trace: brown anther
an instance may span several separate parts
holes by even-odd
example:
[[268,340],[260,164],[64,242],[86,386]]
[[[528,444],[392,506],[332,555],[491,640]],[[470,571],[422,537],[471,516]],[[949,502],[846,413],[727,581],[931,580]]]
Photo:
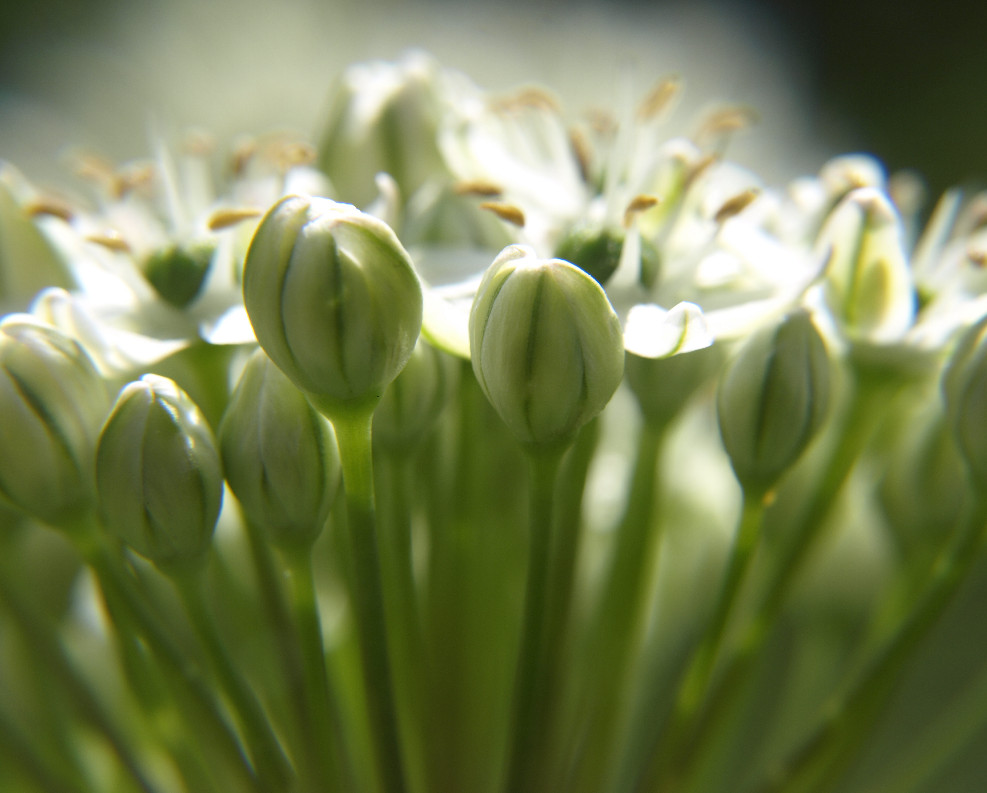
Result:
[[516,206],[508,203],[488,201],[484,202],[478,206],[482,209],[487,210],[493,213],[503,220],[521,228],[525,226],[525,216],[522,210]]
[[192,156],[206,156],[212,153],[215,149],[216,144],[213,136],[208,133],[201,130],[191,130],[186,136],[182,145],[182,149],[184,153]]
[[508,113],[517,112],[527,109],[533,109],[556,113],[561,112],[561,107],[557,99],[546,90],[535,86],[526,86],[507,96],[493,98],[490,102],[490,107],[495,111]]
[[752,108],[742,107],[729,107],[715,110],[704,119],[696,133],[696,141],[705,141],[748,128],[757,121],[757,114]]
[[231,155],[231,169],[235,177],[239,177],[243,175],[250,161],[257,152],[257,143],[252,139],[245,139],[236,144]]
[[687,174],[685,180],[686,185],[690,185],[698,179],[706,170],[720,159],[718,155],[712,153],[703,156],[692,165]]
[[96,244],[115,252],[127,253],[131,251],[131,247],[123,238],[119,233],[113,230],[110,230],[101,234],[86,235],[85,240]]
[[625,210],[623,217],[623,227],[630,228],[636,216],[645,211],[658,205],[661,201],[657,196],[645,194],[640,194],[630,201]]
[[271,158],[279,168],[286,171],[294,167],[308,165],[315,161],[317,154],[315,146],[303,141],[283,141],[274,145],[270,154]]
[[987,250],[982,249],[970,248],[966,252],[966,257],[972,264],[981,269],[987,268]]
[[454,193],[461,196],[475,196],[493,198],[501,196],[503,192],[502,187],[491,181],[479,179],[473,180],[466,180],[458,182],[453,186]]
[[229,228],[247,220],[258,217],[263,214],[261,210],[255,208],[241,207],[236,208],[227,208],[219,209],[212,213],[207,222],[207,226],[210,231],[217,231]]
[[756,188],[750,188],[726,200],[716,212],[713,219],[717,224],[721,224],[727,220],[737,215],[750,205],[760,195],[760,190]]
[[114,197],[121,198],[131,192],[149,186],[154,180],[157,173],[155,164],[151,162],[141,162],[131,164],[120,170],[114,175],[113,188]]
[[587,111],[586,117],[590,127],[594,132],[602,137],[609,137],[614,135],[618,127],[618,124],[615,118],[611,113],[603,109],[595,108]]
[[579,168],[580,175],[584,183],[589,183],[591,178],[592,148],[586,136],[579,128],[571,127],[569,130],[569,140],[573,155]]
[[24,210],[30,217],[47,216],[56,217],[66,222],[71,222],[74,216],[74,211],[68,203],[60,199],[52,197],[43,197],[32,201],[25,205]]
[[681,89],[681,81],[676,75],[660,80],[645,97],[637,108],[637,120],[642,121],[651,120],[663,112]]
[[112,183],[116,179],[115,169],[112,163],[102,156],[86,152],[81,152],[73,156],[72,161],[73,172],[81,178],[104,185]]

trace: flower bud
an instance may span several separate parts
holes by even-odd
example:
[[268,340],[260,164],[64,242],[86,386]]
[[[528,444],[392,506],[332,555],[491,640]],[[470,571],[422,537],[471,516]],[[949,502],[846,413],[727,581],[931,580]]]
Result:
[[381,221],[346,204],[320,198],[289,196],[276,203],[262,220],[248,249],[244,274],[244,304],[260,345],[295,385],[309,393],[321,410],[376,401],[409,359],[422,325],[422,292],[411,259],[389,227]]
[[193,301],[199,293],[210,267],[216,246],[207,242],[201,242],[189,245],[171,244],[152,253],[144,262],[143,269],[145,277],[165,301],[178,308],[183,308]]
[[340,481],[340,468],[334,435],[330,423],[312,407],[305,397],[270,360],[262,350],[257,350],[250,358],[235,389],[219,429],[220,451],[227,482],[241,504],[247,519],[265,531],[271,540],[279,546],[312,544],[323,528]]
[[768,490],[792,464],[793,465],[814,437],[824,421],[830,394],[830,367],[825,344],[807,312],[798,310],[789,315],[777,326],[763,329],[749,340],[728,367],[720,386],[717,405],[721,436],[737,477],[743,487]]
[[207,552],[222,503],[223,477],[214,438],[199,409],[173,381],[150,373],[123,387],[99,438],[96,457],[96,484],[101,516],[107,530],[157,565],[195,561]]
[[831,214],[820,234],[819,245],[827,258],[825,289],[826,301],[837,323],[851,340],[882,344],[897,341],[913,324],[916,308],[916,297],[903,244],[903,231],[900,218],[889,200],[875,188],[860,188],[849,193]]
[[572,263],[584,270],[602,285],[611,277],[618,267],[624,242],[624,234],[614,230],[577,227],[568,232],[560,241],[555,253],[556,257]]
[[539,259],[527,246],[511,246],[503,250],[485,274],[476,295],[470,315],[471,362],[480,385],[497,412],[523,445],[545,446],[569,443],[577,431],[604,408],[622,379],[624,352],[620,323],[603,290],[593,278],[574,265],[555,259]]
[[344,74],[331,108],[326,130],[319,148],[319,164],[346,201],[364,206],[373,199],[375,192],[375,175],[383,170],[394,178],[405,196],[409,196],[429,177],[445,172],[437,143],[437,130],[441,113],[440,85],[444,77],[437,64],[430,58],[420,53],[412,53],[396,64],[379,61],[351,66]]
[[963,334],[944,373],[942,382],[948,417],[962,455],[978,488],[987,487],[987,315]]
[[17,508],[49,524],[61,525],[81,515],[92,503],[92,459],[98,433],[109,407],[109,395],[96,367],[78,343],[60,331],[22,315],[10,315],[0,323],[0,451],[0,494]]
[[433,426],[449,398],[450,387],[456,368],[454,359],[420,338],[406,366],[398,376],[388,387],[374,415],[373,432],[374,442],[392,450],[407,450],[413,448]]

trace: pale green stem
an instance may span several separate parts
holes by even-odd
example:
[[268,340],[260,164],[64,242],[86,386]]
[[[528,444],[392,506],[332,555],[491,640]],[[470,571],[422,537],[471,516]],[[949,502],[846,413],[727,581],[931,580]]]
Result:
[[271,727],[271,723],[252,689],[230,658],[215,619],[208,606],[205,577],[206,569],[204,564],[194,563],[190,565],[170,566],[163,569],[178,590],[187,614],[206,650],[223,692],[231,703],[241,725],[261,786],[268,791],[288,791],[291,787],[294,774]]
[[33,788],[40,793],[87,793],[84,784],[70,773],[52,767],[53,762],[40,754],[34,744],[23,734],[15,723],[4,711],[0,708],[0,757],[5,757],[5,763],[19,771],[24,778],[33,784]]
[[371,438],[373,408],[361,409],[330,416],[334,426],[342,465],[347,511],[348,546],[352,555],[352,596],[355,626],[358,631],[369,719],[376,747],[379,773],[385,793],[403,793],[406,786],[393,686],[380,573]]
[[551,654],[557,648],[560,626],[554,623],[560,612],[554,605],[551,590],[553,579],[553,506],[556,480],[562,453],[553,449],[548,451],[536,450],[529,455],[531,469],[529,551],[524,612],[513,699],[513,732],[511,737],[505,791],[509,793],[521,793],[545,789],[539,784],[545,752],[545,732],[556,683],[551,674]]
[[897,629],[875,654],[851,686],[823,707],[818,725],[772,776],[770,780],[759,788],[759,793],[782,793],[829,790],[858,752],[876,717],[887,700],[914,651],[945,610],[972,567],[979,560],[987,516],[987,502],[980,500],[964,517],[955,541],[936,566],[929,583]]
[[699,642],[693,650],[680,680],[674,705],[667,724],[661,733],[660,742],[644,775],[641,790],[675,790],[680,783],[680,758],[684,749],[692,745],[699,715],[708,693],[716,662],[726,636],[729,621],[757,549],[765,506],[766,493],[762,490],[745,489],[740,519],[716,601],[711,615]]

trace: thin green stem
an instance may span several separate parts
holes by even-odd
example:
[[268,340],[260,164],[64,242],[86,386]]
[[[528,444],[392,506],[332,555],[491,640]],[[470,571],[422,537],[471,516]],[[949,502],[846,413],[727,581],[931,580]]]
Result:
[[634,656],[641,639],[640,631],[647,602],[646,584],[660,538],[654,519],[657,500],[656,477],[664,436],[664,427],[647,424],[641,428],[634,471],[624,515],[616,532],[615,545],[596,610],[591,619],[586,645],[580,655],[588,661],[585,673],[587,690],[583,693],[582,718],[588,722],[589,732],[584,742],[585,754],[580,759],[578,785],[580,790],[593,791],[609,789],[612,785],[614,751],[620,743],[619,727],[628,705],[628,681]]
[[679,763],[683,779],[687,778],[695,771],[707,742],[731,714],[763,648],[779,618],[795,582],[820,541],[831,510],[862,453],[870,443],[879,426],[874,417],[886,413],[886,403],[897,390],[897,384],[884,386],[868,382],[851,391],[848,411],[841,422],[838,438],[824,463],[804,506],[789,526],[787,542],[771,564],[766,588],[752,618],[743,625],[734,651],[726,661],[695,727],[693,738],[687,746],[680,747]]
[[964,515],[955,541],[936,566],[930,581],[900,625],[870,660],[851,686],[823,707],[818,725],[781,765],[779,770],[759,789],[759,793],[828,790],[844,771],[847,763],[856,755],[863,740],[892,691],[914,651],[950,603],[976,561],[984,540],[987,503],[981,500]]
[[190,663],[189,659],[177,648],[128,576],[119,557],[109,552],[97,541],[93,542],[91,538],[82,542],[80,550],[95,573],[105,597],[112,607],[111,612],[121,613],[138,630],[162,669],[190,725],[200,733],[202,750],[209,750],[221,766],[210,769],[228,776],[228,784],[234,784],[238,790],[266,793],[248,763],[236,735],[225,720],[214,696],[199,673]]
[[562,453],[554,449],[547,451],[535,450],[529,456],[531,473],[528,568],[524,612],[513,699],[513,728],[505,790],[509,793],[543,790],[539,780],[546,738],[545,731],[556,681],[551,674],[551,653],[557,646],[560,628],[555,622],[559,615],[559,607],[554,605],[551,589],[553,574],[553,507],[556,480]]
[[114,723],[87,681],[76,668],[57,639],[54,625],[11,585],[5,572],[0,571],[0,602],[11,615],[24,636],[38,666],[52,683],[63,688],[84,719],[109,745],[124,769],[138,788],[146,793],[153,793],[155,788],[141,769],[141,765],[128,741]]
[[235,710],[257,771],[258,780],[266,791],[284,791],[291,788],[294,773],[283,752],[269,720],[253,690],[230,658],[214,617],[208,606],[204,564],[195,563],[189,566],[169,567],[164,570],[178,590],[187,614],[205,648],[223,692]]
[[[282,588],[275,558],[260,528],[249,521],[245,521],[255,571],[262,601],[273,631],[275,649],[287,689],[289,702],[294,715],[292,741],[302,789],[311,793],[333,789],[336,772],[333,761],[334,751],[338,751],[338,741],[333,740],[334,733],[331,695],[326,674],[325,654],[319,630],[315,635],[318,640],[316,649],[312,649],[311,616],[314,610],[314,601],[297,593],[291,598],[299,621],[297,628]],[[303,620],[309,627],[303,640],[301,629]],[[296,574],[288,573],[289,582],[296,580]],[[325,691],[320,690],[322,680],[326,680]],[[299,562],[310,567],[310,559]],[[310,658],[310,667],[306,667],[305,657]],[[299,600],[306,604],[299,608]]]
[[367,409],[331,416],[336,433],[342,467],[347,510],[348,545],[352,555],[352,594],[355,622],[359,638],[366,696],[371,728],[375,741],[380,775],[385,793],[403,793],[406,787],[389,653],[379,560],[371,435],[373,409]]
[[50,760],[39,753],[33,742],[26,737],[4,711],[0,709],[0,754],[10,766],[19,771],[23,778],[33,785],[35,790],[45,793],[86,793],[86,788],[82,781],[70,774],[66,774],[60,769],[53,768]]
[[718,595],[711,615],[699,642],[693,650],[680,680],[674,705],[668,722],[661,734],[660,743],[644,776],[643,790],[674,790],[680,784],[682,769],[680,760],[684,748],[694,743],[694,736],[700,711],[706,699],[717,660],[726,637],[729,621],[757,549],[765,506],[765,492],[745,490],[739,522]]
[[[328,671],[310,549],[306,547],[284,550],[281,554],[288,572],[289,594],[297,626],[304,684],[304,697],[308,698],[308,704],[301,715],[312,727],[311,741],[313,745],[308,751],[316,754],[311,764],[328,775],[320,782],[314,779],[312,790],[332,789],[334,776],[331,762],[336,742],[334,738],[334,719]],[[288,658],[293,672],[298,659]]]

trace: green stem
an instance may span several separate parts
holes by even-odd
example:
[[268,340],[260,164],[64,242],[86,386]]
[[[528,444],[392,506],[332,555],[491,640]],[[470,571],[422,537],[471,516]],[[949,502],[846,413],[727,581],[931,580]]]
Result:
[[170,566],[164,570],[178,590],[187,614],[206,650],[223,691],[238,716],[261,786],[267,791],[284,791],[290,789],[294,774],[273,731],[271,723],[256,696],[229,656],[214,617],[208,606],[204,564],[195,563],[185,566]]
[[136,627],[164,672],[181,708],[185,711],[188,725],[200,733],[202,749],[210,750],[221,765],[222,771],[230,776],[226,784],[234,784],[234,789],[266,793],[246,759],[236,736],[221,714],[217,701],[197,670],[191,666],[187,657],[176,647],[142,597],[139,589],[129,580],[119,557],[110,553],[97,541],[82,541],[80,550],[95,573],[105,597],[112,607],[110,611],[125,614],[125,619]]
[[[288,692],[288,698],[294,713],[293,737],[302,790],[313,792],[332,788],[331,781],[336,779],[330,748],[337,749],[338,743],[333,741],[334,726],[328,682],[324,685],[325,691],[320,690],[323,680],[327,681],[324,649],[321,640],[321,631],[315,632],[316,646],[312,646],[311,616],[314,611],[314,600],[300,592],[294,592],[292,599],[298,621],[297,629],[285,599],[272,550],[259,527],[245,520],[255,572],[262,600],[273,631],[274,644]],[[289,581],[297,581],[297,574],[289,573]],[[303,637],[301,626],[303,622],[309,626]],[[310,560],[303,560],[299,563],[310,567]],[[310,666],[306,667],[306,658],[310,658]]]
[[136,755],[121,731],[117,728],[87,681],[77,670],[58,641],[54,627],[46,617],[39,612],[12,586],[5,572],[0,572],[0,602],[12,617],[27,640],[39,668],[43,669],[47,679],[63,688],[88,724],[103,737],[138,788],[146,793],[152,793],[155,789],[142,770]]
[[555,449],[548,451],[535,450],[529,455],[531,475],[528,570],[524,612],[513,699],[513,728],[505,791],[509,793],[543,790],[539,783],[546,739],[545,728],[551,707],[556,681],[551,674],[551,655],[557,644],[560,628],[555,622],[561,612],[554,603],[551,589],[553,574],[553,503],[561,453]]
[[681,747],[679,762],[683,778],[688,778],[696,769],[696,763],[703,758],[703,747],[731,714],[764,646],[784,607],[794,584],[822,538],[829,514],[857,461],[874,436],[879,425],[874,416],[886,414],[886,404],[897,390],[897,384],[885,386],[866,381],[850,392],[849,410],[842,421],[837,442],[831,450],[805,506],[787,528],[788,541],[770,567],[768,584],[753,617],[742,627],[735,650],[726,661],[695,727],[693,738],[687,746]]
[[52,763],[38,752],[34,743],[24,736],[15,724],[4,711],[0,709],[0,754],[9,766],[19,771],[23,778],[33,784],[35,789],[44,793],[87,793],[83,783],[72,775],[68,775],[52,767]]
[[[334,777],[331,760],[337,743],[334,739],[334,716],[327,664],[312,564],[311,551],[308,547],[284,550],[282,554],[288,574],[289,594],[296,620],[304,686],[302,696],[308,700],[301,715],[312,727],[310,752],[316,752],[309,763],[327,775],[321,780],[313,780],[312,791],[330,789]],[[294,674],[297,658],[288,657]]]
[[371,729],[375,740],[380,776],[386,793],[403,793],[406,786],[390,663],[379,561],[371,434],[373,408],[330,416],[335,429],[342,467],[347,509],[348,546],[352,554],[352,595],[355,623],[358,633]]
[[660,743],[644,776],[643,790],[674,790],[680,784],[682,771],[680,759],[684,749],[694,744],[698,717],[708,694],[711,678],[726,635],[729,621],[757,549],[765,506],[765,492],[745,490],[739,523],[717,598],[711,616],[700,641],[692,652],[678,687],[676,699],[668,723],[661,733]]
[[591,621],[586,646],[580,655],[588,660],[586,670],[588,690],[583,694],[582,719],[588,722],[589,732],[585,741],[585,755],[580,759],[579,790],[592,791],[611,789],[612,783],[614,751],[620,744],[619,726],[628,706],[629,687],[628,681],[635,652],[641,639],[640,631],[648,599],[645,585],[655,560],[655,553],[660,541],[660,534],[655,528],[656,480],[665,428],[647,423],[641,428],[634,471],[625,512],[616,534],[615,546],[597,607]]
[[780,769],[759,789],[759,793],[777,793],[802,790],[817,791],[829,789],[845,769],[846,765],[858,752],[861,744],[887,700],[914,651],[943,613],[979,556],[979,552],[984,540],[987,503],[980,499],[965,515],[955,541],[936,566],[930,581],[910,611],[882,648],[877,651],[851,686],[824,707],[817,727],[781,765]]

